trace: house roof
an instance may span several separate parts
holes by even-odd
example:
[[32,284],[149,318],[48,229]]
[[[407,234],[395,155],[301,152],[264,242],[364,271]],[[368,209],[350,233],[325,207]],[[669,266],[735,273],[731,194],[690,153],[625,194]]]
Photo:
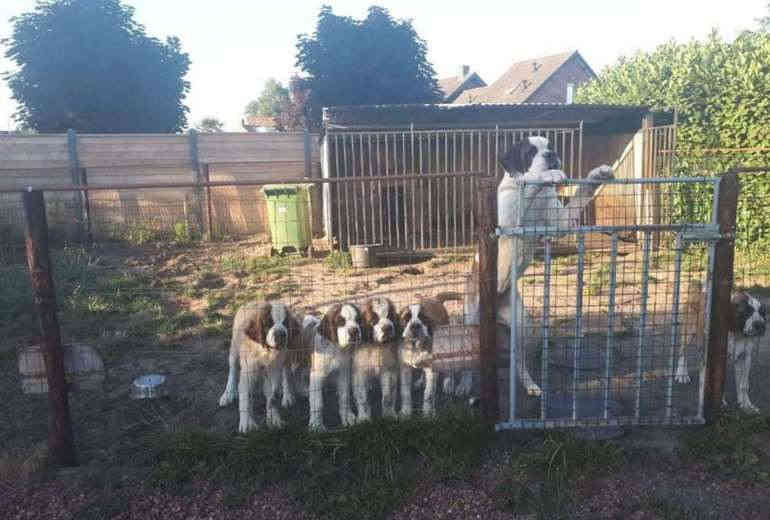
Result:
[[270,116],[248,116],[245,122],[245,126],[260,127],[272,128],[276,126],[275,124],[274,117]]
[[545,103],[524,103],[520,104],[473,104],[459,105],[451,104],[337,106],[323,109],[323,122],[326,129],[346,130],[363,129],[433,129],[456,128],[534,127],[542,128],[571,127],[584,123],[587,128],[622,129],[636,130],[640,127],[642,117],[649,112],[648,107],[642,106]]
[[474,78],[475,78],[483,85],[487,85],[476,72],[470,71],[465,77],[455,76],[439,79],[438,82],[439,87],[443,95],[443,99],[448,99],[466,84]]
[[453,102],[457,104],[478,103],[523,103],[537,91],[539,87],[573,56],[577,58],[592,77],[596,76],[593,71],[577,50],[559,54],[516,62],[499,78],[489,86],[466,90]]

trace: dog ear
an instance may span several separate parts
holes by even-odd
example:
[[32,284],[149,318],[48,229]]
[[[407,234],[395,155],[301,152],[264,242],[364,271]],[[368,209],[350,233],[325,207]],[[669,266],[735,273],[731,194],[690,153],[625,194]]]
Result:
[[361,331],[363,342],[374,342],[374,326],[378,318],[377,314],[374,312],[371,300],[370,300],[365,303],[361,316],[362,316]]
[[339,314],[341,307],[340,305],[335,305],[327,311],[324,315],[318,328],[318,332],[325,338],[333,343],[337,343],[337,337],[335,321],[338,314]]
[[426,298],[421,303],[422,313],[431,321],[434,326],[439,325],[449,325],[449,315],[444,305],[439,300],[432,298]]
[[389,305],[388,316],[393,324],[394,328],[394,338],[401,338],[403,331],[403,327],[402,323],[401,316],[396,310],[396,308],[392,301],[389,301]]
[[251,319],[245,333],[251,340],[259,344],[264,344],[265,338],[263,334],[263,321],[261,315],[257,315]]
[[300,345],[301,341],[301,335],[302,329],[298,321],[294,315],[289,312],[286,318],[286,323],[288,334],[288,339],[287,343],[290,345]]
[[506,172],[510,174],[521,173],[525,173],[530,169],[533,159],[537,153],[537,148],[530,143],[529,138],[525,138],[516,142],[504,155],[500,161],[501,165]]

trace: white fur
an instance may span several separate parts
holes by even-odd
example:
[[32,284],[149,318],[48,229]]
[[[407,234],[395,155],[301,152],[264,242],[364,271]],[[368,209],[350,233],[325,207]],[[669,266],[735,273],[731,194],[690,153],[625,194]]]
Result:
[[[530,144],[536,147],[537,151],[527,172],[506,172],[498,187],[497,195],[498,209],[498,226],[505,228],[521,226],[544,226],[568,229],[578,226],[582,212],[598,192],[598,184],[582,184],[565,207],[558,198],[555,185],[544,185],[522,184],[528,182],[558,182],[567,178],[563,171],[549,169],[545,154],[548,150],[548,140],[542,136],[529,137]],[[498,239],[498,322],[510,327],[512,314],[509,291],[511,282],[511,266],[515,263],[518,273],[522,274],[531,263],[537,244],[537,237],[515,237],[503,236]],[[517,376],[529,395],[540,396],[542,392],[529,373],[526,364],[526,353],[528,349],[524,346],[517,354]],[[478,305],[478,294],[474,287],[465,292],[473,296],[465,300],[465,323],[469,325],[479,324]],[[526,334],[539,332],[540,328],[532,326],[532,319],[524,305],[519,293],[517,303],[518,329]],[[587,179],[604,180],[613,178],[611,168],[605,164],[592,170]]]
[[360,341],[361,333],[357,320],[359,313],[355,307],[349,304],[344,304],[339,314],[345,321],[342,326],[337,327],[338,345],[332,342],[317,332],[317,327],[321,322],[315,324],[316,331],[312,340],[313,349],[311,363],[309,390],[310,413],[309,428],[314,430],[321,431],[325,429],[323,422],[323,383],[332,372],[337,371],[337,390],[340,416],[343,426],[353,425],[356,419],[350,404],[350,383],[352,363],[352,349]]
[[[283,381],[283,406],[293,402],[293,396],[288,385],[286,370],[286,349],[277,348],[276,331],[283,330],[284,334],[289,334],[284,322],[290,316],[285,306],[280,303],[271,303],[271,312],[274,323],[266,336],[266,342],[270,348],[253,341],[246,333],[251,320],[258,316],[261,305],[253,302],[244,305],[237,311],[233,324],[233,330],[229,355],[229,369],[226,387],[219,401],[220,406],[227,406],[236,399],[236,377],[238,386],[237,396],[239,403],[239,433],[245,433],[257,427],[250,400],[252,389],[258,378],[261,370],[264,370],[263,391],[266,401],[266,425],[280,428],[283,424],[276,404],[278,387]],[[238,378],[238,367],[241,373]]]

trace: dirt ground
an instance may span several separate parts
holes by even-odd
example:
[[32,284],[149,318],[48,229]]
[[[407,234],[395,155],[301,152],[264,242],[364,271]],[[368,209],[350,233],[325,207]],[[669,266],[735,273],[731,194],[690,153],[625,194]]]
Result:
[[[0,399],[4,401],[0,417],[0,518],[18,519],[49,518],[314,518],[280,485],[254,491],[245,504],[230,505],[227,490],[214,480],[197,482],[184,496],[147,485],[130,473],[103,481],[103,472],[138,448],[137,439],[147,434],[179,431],[191,427],[229,435],[236,429],[237,413],[233,408],[221,409],[216,404],[224,384],[230,323],[236,307],[247,300],[280,298],[299,312],[317,312],[333,302],[384,294],[402,306],[418,297],[446,291],[463,292],[469,264],[467,255],[453,254],[395,259],[393,265],[367,270],[350,269],[345,258],[320,254],[314,259],[266,257],[270,245],[260,240],[227,243],[179,245],[146,244],[134,247],[99,246],[85,252],[59,252],[60,317],[64,340],[90,343],[101,353],[108,371],[102,391],[72,393],[72,410],[81,468],[45,472],[46,402],[41,396],[21,394],[16,355],[20,347],[37,342],[36,324],[23,289],[23,265],[10,262],[0,268],[11,293],[18,285],[19,296],[1,302],[14,306],[0,327]],[[548,509],[515,513],[509,504],[511,447],[521,446],[520,439],[501,436],[472,477],[461,481],[425,481],[391,514],[393,519],[452,518],[733,518],[763,518],[762,512],[770,510],[770,479],[755,476],[770,469],[770,428],[752,434],[752,460],[740,460],[732,465],[755,468],[760,472],[731,474],[729,460],[718,468],[682,455],[682,431],[640,429],[619,440],[633,455],[609,474],[576,476],[559,510],[568,514],[549,516]],[[609,273],[601,267],[606,254],[592,256],[586,267],[586,309],[594,314],[586,322],[586,332],[606,341]],[[638,319],[640,258],[633,252],[624,258],[625,270],[619,273],[617,331],[620,346]],[[569,339],[568,301],[575,301],[576,269],[573,256],[555,260],[554,307],[555,330]],[[147,404],[128,399],[132,379],[147,372],[168,375],[170,399]],[[665,330],[671,330],[664,311],[671,308],[671,270],[663,260],[654,272],[651,320]],[[766,337],[752,372],[752,399],[762,410],[770,410],[770,387],[762,385],[770,366],[770,339]],[[543,286],[535,281],[543,263],[536,263],[521,282],[523,296],[534,317],[540,317]],[[461,302],[447,302],[454,323],[461,323]],[[541,484],[533,477],[530,494],[537,494]],[[699,273],[700,267],[693,263],[686,273]]]

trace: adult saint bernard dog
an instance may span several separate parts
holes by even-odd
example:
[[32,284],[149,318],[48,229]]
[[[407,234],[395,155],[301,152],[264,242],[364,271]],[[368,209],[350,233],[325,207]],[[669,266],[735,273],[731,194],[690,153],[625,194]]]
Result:
[[[767,306],[746,292],[736,292],[732,297],[729,317],[728,350],[728,362],[733,364],[738,407],[743,411],[749,413],[758,413],[759,409],[752,403],[749,396],[750,386],[750,375],[753,357],[757,354],[761,341],[767,330]],[[698,283],[692,283],[688,289],[684,325],[675,377],[676,383],[687,384],[691,381],[688,371],[686,349],[690,339],[695,338],[694,343],[701,348],[705,348],[705,331],[704,314],[706,293]],[[723,407],[728,405],[723,392]]]
[[[277,302],[265,303],[250,302],[239,308],[234,318],[229,356],[229,368],[226,387],[219,401],[220,406],[227,406],[236,399],[236,377],[238,387],[237,398],[239,402],[239,432],[245,433],[258,427],[254,417],[250,398],[253,387],[262,371],[264,371],[263,390],[266,401],[266,425],[280,428],[283,424],[277,405],[279,385],[283,384],[283,395],[282,406],[286,407],[291,405],[293,401],[287,370],[287,356],[290,348],[300,349],[301,335],[299,324],[294,316],[284,304]],[[240,366],[240,376],[236,375]]]
[[[566,175],[561,169],[561,161],[557,154],[550,149],[548,139],[540,136],[531,136],[515,143],[501,159],[504,175],[498,186],[497,193],[498,213],[497,226],[507,228],[526,225],[555,227],[565,229],[572,229],[579,225],[582,212],[597,194],[602,181],[613,179],[612,170],[608,165],[599,166],[588,174],[587,179],[598,182],[591,184],[581,184],[565,206],[557,196],[556,187],[552,184],[525,184],[522,192],[521,182],[534,182],[557,183],[566,179]],[[498,286],[498,322],[510,327],[512,314],[510,298],[511,282],[511,266],[515,263],[518,273],[523,273],[532,261],[539,238],[534,236],[518,237],[500,236],[498,246],[497,274]],[[474,277],[469,278],[464,310],[466,324],[479,324],[477,283],[478,266],[476,257],[473,268]],[[530,375],[526,365],[526,345],[517,354],[517,376],[529,395],[540,396],[542,391]],[[528,334],[539,334],[541,327],[533,326],[532,319],[523,304],[522,298],[519,294],[516,301],[518,318],[517,329]]]

